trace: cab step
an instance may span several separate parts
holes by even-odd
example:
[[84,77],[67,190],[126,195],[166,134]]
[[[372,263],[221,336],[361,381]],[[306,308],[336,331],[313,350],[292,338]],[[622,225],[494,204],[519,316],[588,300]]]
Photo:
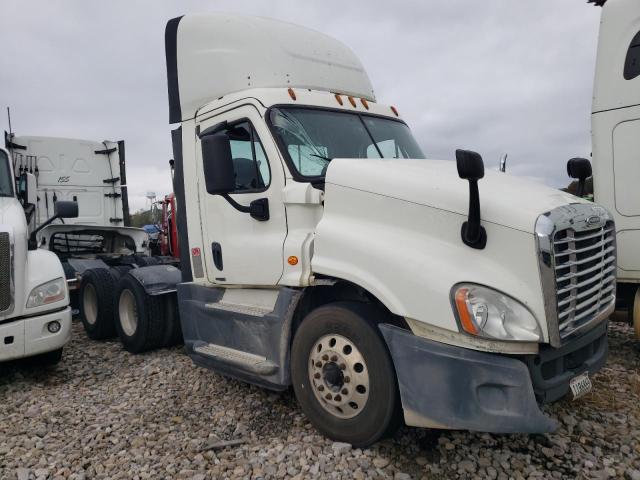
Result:
[[264,357],[228,347],[209,343],[210,344],[201,344],[193,347],[194,352],[243,369],[243,370],[260,375],[269,375],[277,372],[278,366]]

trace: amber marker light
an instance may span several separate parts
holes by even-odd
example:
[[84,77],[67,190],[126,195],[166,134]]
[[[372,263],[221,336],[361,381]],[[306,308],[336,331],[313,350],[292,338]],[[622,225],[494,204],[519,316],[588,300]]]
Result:
[[467,306],[467,297],[469,290],[466,288],[461,288],[456,291],[455,298],[455,302],[461,324],[463,328],[466,332],[474,335],[478,335],[478,330],[471,317],[469,310]]
[[291,99],[295,101],[296,99],[296,95],[292,88],[288,88],[288,92]]
[[335,94],[335,98],[338,103],[338,104],[342,106],[343,105],[343,101],[340,95],[339,94]]
[[390,108],[395,115],[396,116],[398,117],[399,115],[398,111],[395,106],[391,106]]
[[348,96],[348,99],[351,104],[355,109],[356,106],[356,102],[355,100],[352,96]]
[[288,259],[288,263],[293,266],[297,265],[298,263],[298,257],[296,256],[289,256]]
[[361,102],[364,107],[365,107],[368,111],[369,107],[367,100],[363,98],[361,98]]

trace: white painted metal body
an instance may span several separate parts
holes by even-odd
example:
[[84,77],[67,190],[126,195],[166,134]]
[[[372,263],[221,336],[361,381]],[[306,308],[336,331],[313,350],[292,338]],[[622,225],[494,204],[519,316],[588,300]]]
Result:
[[[32,289],[55,279],[65,277],[61,263],[55,254],[44,250],[27,250],[28,228],[22,206],[16,197],[0,197],[0,232],[9,232],[12,245],[13,260],[11,280],[13,293],[12,308],[0,314],[0,361],[21,358],[55,350],[62,347],[70,339],[71,311],[69,307],[69,296],[65,286],[65,295],[61,300],[37,307],[26,308],[27,299]],[[61,325],[61,329],[55,333],[50,333],[46,327],[48,323],[56,319]]]
[[603,7],[598,49],[592,112],[592,129],[594,192],[595,201],[607,207],[614,215],[616,221],[618,254],[617,265],[617,275],[619,282],[640,282],[640,76],[626,80],[623,74],[626,58],[630,50],[633,38],[640,34],[640,4],[635,0],[608,0]]
[[[110,179],[120,177],[120,169],[117,142],[106,141],[102,142],[63,138],[32,136],[15,136],[13,142],[27,149],[13,149],[13,155],[17,165],[21,162],[29,168],[27,156],[34,156],[38,165],[37,186],[39,200],[36,212],[36,227],[54,215],[54,200],[77,201],[79,209],[79,217],[65,220],[66,223],[101,226],[124,226],[123,219],[122,182],[104,183]],[[116,149],[108,154],[99,154],[94,152]],[[115,222],[111,219],[121,219]]]

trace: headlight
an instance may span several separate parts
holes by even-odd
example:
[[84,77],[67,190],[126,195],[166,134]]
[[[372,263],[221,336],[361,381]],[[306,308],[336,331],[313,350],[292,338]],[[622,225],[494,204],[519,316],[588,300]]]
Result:
[[31,308],[40,306],[59,301],[65,298],[66,292],[65,280],[63,278],[59,278],[34,288],[29,295],[26,305],[27,308]]
[[532,314],[524,305],[502,293],[489,288],[473,284],[458,284],[452,290],[452,301],[457,318],[464,331],[475,336],[500,340],[537,342],[542,340],[542,333],[536,320]]

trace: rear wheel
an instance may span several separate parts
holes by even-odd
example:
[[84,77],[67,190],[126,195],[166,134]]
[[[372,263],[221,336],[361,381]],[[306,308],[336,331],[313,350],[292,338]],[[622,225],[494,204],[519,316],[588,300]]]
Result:
[[362,447],[372,444],[384,436],[394,433],[400,422],[400,405],[394,368],[387,347],[377,329],[380,312],[370,305],[344,302],[321,307],[308,314],[296,332],[292,347],[291,360],[292,379],[296,396],[304,412],[317,429],[332,439],[347,442],[357,447]]
[[113,298],[115,287],[114,279],[111,273],[103,268],[98,269],[91,269],[84,272],[82,276],[82,280],[79,292],[79,307],[81,320],[89,338],[97,340],[109,338],[115,336],[114,318],[113,311]]
[[115,307],[116,307],[115,324],[118,335],[125,349],[132,353],[138,353],[152,349],[162,347],[166,337],[167,322],[166,315],[166,307],[163,296],[154,296],[148,295],[140,283],[130,274],[125,274],[120,279],[116,296]]

